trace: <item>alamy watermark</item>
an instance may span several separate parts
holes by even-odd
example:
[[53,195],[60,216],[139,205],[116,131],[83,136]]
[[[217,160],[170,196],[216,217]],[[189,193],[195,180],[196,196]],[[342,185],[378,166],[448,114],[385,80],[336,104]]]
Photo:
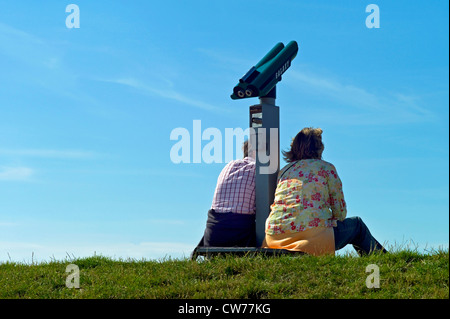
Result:
[[375,264],[369,264],[366,268],[366,273],[370,273],[370,274],[366,279],[366,287],[370,289],[375,288],[380,288],[380,272],[379,267]]
[[380,28],[380,10],[377,4],[368,4],[366,8],[366,13],[370,13],[366,18],[365,23],[367,28],[371,29],[372,28]]
[[76,288],[76,289],[80,288],[80,271],[78,266],[74,264],[69,264],[66,268],[66,273],[70,273],[69,274],[66,279],[66,287],[70,289],[72,288]]
[[80,10],[77,4],[70,4],[68,6],[67,4],[65,11],[70,14],[66,17],[65,23],[67,28],[69,29],[76,28],[80,28]]
[[224,135],[218,128],[210,127],[202,130],[201,124],[201,120],[193,120],[193,125],[191,131],[186,128],[180,127],[173,129],[170,134],[170,141],[177,141],[171,148],[170,153],[170,158],[172,162],[176,164],[185,163],[227,163],[235,159],[245,139],[249,141],[249,156],[254,158],[259,162],[259,174],[272,174],[276,172],[278,168],[279,136],[277,127],[268,129],[260,127],[256,128],[225,128]]
[[[371,13],[366,17],[365,24],[368,29],[374,28],[380,28],[380,10],[378,5],[374,4],[370,4],[366,6],[365,11],[367,13]],[[70,13],[66,18],[66,27],[70,29],[75,28],[80,28],[80,10],[78,5],[74,4],[68,4],[65,9],[66,13]]]

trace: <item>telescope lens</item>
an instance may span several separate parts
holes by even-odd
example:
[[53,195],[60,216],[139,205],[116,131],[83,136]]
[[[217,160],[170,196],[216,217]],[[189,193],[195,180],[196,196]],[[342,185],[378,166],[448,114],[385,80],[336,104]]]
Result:
[[245,94],[249,97],[251,97],[253,93],[254,92],[250,89],[246,89]]
[[243,90],[239,90],[237,93],[237,95],[241,98],[242,98],[246,95],[245,94]]

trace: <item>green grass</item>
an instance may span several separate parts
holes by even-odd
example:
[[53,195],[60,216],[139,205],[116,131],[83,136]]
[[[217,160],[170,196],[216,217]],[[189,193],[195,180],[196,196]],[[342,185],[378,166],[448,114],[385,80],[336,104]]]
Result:
[[[88,258],[46,262],[37,264],[25,264],[8,262],[0,264],[0,298],[114,298],[118,299],[151,298],[183,299],[188,298],[269,298],[274,299],[303,298],[361,298],[402,299],[406,298],[449,299],[449,252],[441,250],[426,254],[405,250],[383,255],[376,254],[364,257],[357,257],[352,255],[315,257],[311,256],[283,256],[275,257],[253,256],[240,257],[224,256],[201,261],[192,261],[187,259],[154,261],[150,260],[115,260],[106,257],[96,256]],[[70,264],[76,264],[80,270],[80,289],[70,289],[66,287],[66,267]],[[378,265],[380,273],[380,288],[366,288],[366,267],[370,264]]]

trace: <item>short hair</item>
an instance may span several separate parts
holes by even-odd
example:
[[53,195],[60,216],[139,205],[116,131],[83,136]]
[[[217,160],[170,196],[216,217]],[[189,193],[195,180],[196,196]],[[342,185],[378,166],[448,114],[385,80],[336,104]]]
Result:
[[322,159],[322,154],[324,149],[324,145],[322,141],[322,129],[318,128],[306,127],[301,130],[295,137],[292,141],[290,147],[290,151],[282,151],[284,159],[288,162],[292,162],[304,159]]
[[244,159],[246,157],[248,157],[248,146],[249,142],[250,141],[246,140],[243,142],[242,149],[244,155]]

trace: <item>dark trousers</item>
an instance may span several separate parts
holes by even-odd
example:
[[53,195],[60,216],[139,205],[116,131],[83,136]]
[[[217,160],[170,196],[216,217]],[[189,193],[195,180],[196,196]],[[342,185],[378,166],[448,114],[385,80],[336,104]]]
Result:
[[256,243],[255,222],[255,215],[231,213],[216,213],[212,208],[208,212],[208,217],[205,230],[204,235],[199,244],[198,247],[204,246],[205,247],[255,247]]
[[337,227],[334,227],[335,247],[335,251],[345,247],[348,244],[352,244],[355,249],[359,255],[364,255],[369,254],[375,251],[387,252],[384,248],[371,234],[368,228],[365,224],[360,217],[351,217],[346,219],[343,221],[337,221]]

